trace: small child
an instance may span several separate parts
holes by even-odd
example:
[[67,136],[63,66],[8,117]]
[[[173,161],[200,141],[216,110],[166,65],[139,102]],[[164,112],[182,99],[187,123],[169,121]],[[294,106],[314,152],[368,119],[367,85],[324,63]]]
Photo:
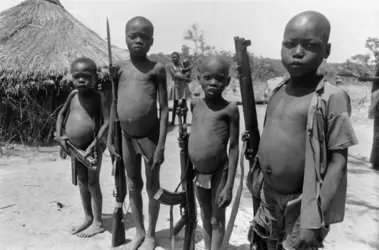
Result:
[[[258,153],[260,168],[264,177],[263,186],[260,192],[261,203],[253,222],[253,229],[267,245],[267,249],[317,249],[323,247],[323,242],[329,230],[329,225],[343,221],[346,200],[347,178],[347,164],[348,148],[358,143],[349,117],[351,113],[350,99],[346,92],[325,80],[322,76],[317,74],[317,69],[330,53],[331,46],[329,42],[330,24],[327,18],[318,12],[306,11],[295,16],[286,24],[281,52],[282,62],[291,77],[277,86],[274,90],[268,102],[265,125],[263,131]],[[258,193],[253,193],[255,198]]]
[[[204,99],[191,100],[191,111],[193,115],[188,147],[189,156],[194,166],[200,173],[195,180],[197,197],[200,205],[204,231],[204,240],[206,249],[220,249],[224,235],[225,229],[225,210],[232,200],[232,192],[238,159],[239,147],[239,111],[236,103],[232,103],[227,101],[222,97],[222,93],[230,81],[229,72],[229,65],[223,58],[211,56],[204,59],[199,67],[200,74],[199,80],[205,93]],[[229,156],[227,150],[228,140],[229,142]]]
[[[127,174],[127,182],[133,219],[136,226],[136,236],[128,245],[128,249],[134,250],[138,249],[151,250],[156,247],[155,231],[160,205],[154,198],[155,193],[160,189],[159,175],[160,167],[164,160],[164,153],[168,123],[168,108],[166,78],[165,68],[163,64],[148,60],[147,54],[153,43],[154,26],[146,17],[137,16],[128,21],[125,29],[127,46],[130,53],[130,60],[116,62],[115,66],[118,70],[118,95],[117,112],[122,131],[122,154]],[[148,228],[146,233],[143,221],[142,193],[143,183],[141,174],[142,156],[145,162],[146,182],[146,188],[149,199],[148,210]],[[112,105],[110,127],[108,135],[108,147],[111,154],[115,156],[112,136],[113,132],[114,107]],[[160,113],[158,118],[157,99],[159,94],[159,101]]]
[[191,70],[192,72],[190,62],[188,58],[185,58],[182,63],[182,73],[185,78],[187,78],[187,81],[190,82],[191,76]]
[[[61,146],[66,150],[66,140],[62,135],[62,125],[65,126],[65,135],[71,143],[80,149],[85,150],[85,156],[96,154],[98,164],[95,170],[89,170],[79,161],[72,155],[71,158],[77,173],[80,194],[85,216],[83,223],[71,229],[71,234],[75,234],[79,237],[90,237],[96,234],[104,232],[104,228],[101,216],[102,212],[102,195],[100,187],[99,179],[102,157],[105,147],[105,143],[101,143],[101,140],[105,134],[108,128],[108,110],[105,104],[105,98],[93,89],[97,81],[97,68],[94,61],[85,57],[80,57],[73,62],[71,66],[71,72],[73,80],[74,89],[69,95],[63,107],[59,113],[56,124],[56,139]],[[65,115],[68,121],[63,125]],[[91,206],[91,199],[93,201]]]

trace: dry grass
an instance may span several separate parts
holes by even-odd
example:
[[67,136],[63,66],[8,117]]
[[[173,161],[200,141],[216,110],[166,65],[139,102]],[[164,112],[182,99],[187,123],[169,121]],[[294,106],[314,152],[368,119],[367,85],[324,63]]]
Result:
[[349,79],[344,81],[340,87],[346,91],[349,95],[351,100],[352,108],[352,115],[351,117],[353,121],[368,122],[368,108],[370,105],[370,99],[372,82],[360,82],[353,79]]

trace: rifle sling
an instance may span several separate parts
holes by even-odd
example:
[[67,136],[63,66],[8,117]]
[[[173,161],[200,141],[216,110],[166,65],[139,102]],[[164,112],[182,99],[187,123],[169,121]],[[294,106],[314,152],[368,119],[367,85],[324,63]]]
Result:
[[243,188],[244,170],[244,154],[246,150],[247,144],[247,140],[244,140],[243,143],[242,149],[240,153],[240,167],[241,171],[240,182],[237,191],[235,199],[232,207],[230,216],[225,232],[221,248],[221,250],[226,250],[229,244],[230,237],[233,230],[235,221],[239,206]]

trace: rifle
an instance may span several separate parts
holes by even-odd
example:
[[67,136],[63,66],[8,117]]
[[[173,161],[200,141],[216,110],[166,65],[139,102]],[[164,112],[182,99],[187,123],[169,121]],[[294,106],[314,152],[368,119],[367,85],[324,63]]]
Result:
[[379,81],[379,76],[374,76],[360,75],[356,74],[353,72],[349,70],[345,69],[341,68],[343,69],[336,75],[347,77],[352,77],[358,79],[360,81]]
[[[179,136],[178,140],[180,149],[181,177],[181,181],[173,193],[161,188],[158,191],[154,197],[159,203],[166,205],[170,205],[170,228],[171,248],[175,250],[174,241],[174,236],[180,232],[185,225],[185,234],[183,246],[183,250],[194,250],[195,246],[194,239],[197,222],[196,205],[193,180],[195,176],[195,172],[192,163],[189,158],[188,153],[188,142],[189,134],[187,131],[187,127],[183,124],[182,120],[187,108],[182,103],[181,102],[177,110],[177,114],[179,118]],[[173,214],[172,210],[174,205],[180,205],[181,211],[181,218],[173,227]],[[181,184],[183,191],[177,192]]]
[[[67,151],[63,148],[60,149],[63,150],[65,154],[61,154],[63,159],[66,159],[67,154],[68,155],[72,158],[74,158],[78,160],[79,161],[90,170],[96,170],[97,166],[97,157],[95,157],[89,156],[85,158],[84,156],[85,154],[84,150],[78,149],[75,145],[70,142],[66,136],[63,136],[64,139],[67,139],[66,142]],[[72,176],[72,183],[75,187],[77,184],[77,172],[75,164],[71,164],[72,170],[71,168]],[[54,136],[58,136],[56,132],[54,132]]]
[[110,78],[112,85],[113,110],[114,118],[114,126],[113,133],[115,149],[116,153],[121,157],[116,156],[112,157],[112,162],[113,166],[112,173],[115,179],[115,186],[113,191],[113,195],[116,199],[116,203],[113,214],[112,235],[112,247],[117,247],[125,242],[125,227],[123,219],[123,210],[122,206],[124,202],[125,198],[127,194],[126,183],[126,179],[124,165],[122,157],[121,125],[117,114],[117,98],[118,82],[114,80],[115,69],[112,64],[111,42],[110,37],[110,31],[108,17],[107,19],[107,40],[108,44],[109,66],[109,70]]
[[[246,159],[249,161],[249,171],[247,179],[247,184],[249,187],[249,182],[253,183],[256,188],[260,189],[263,182],[263,176],[257,164],[258,164],[257,160],[255,157],[258,150],[260,139],[254,93],[250,68],[249,59],[247,51],[247,47],[251,45],[251,41],[238,37],[234,37],[236,54],[237,69],[239,78],[245,125],[245,131],[242,136],[243,146],[242,145],[240,163],[242,172],[243,170],[243,166],[244,162],[242,154],[244,154]],[[253,204],[254,216],[256,213],[260,204],[259,194],[255,196],[253,192]],[[258,247],[259,239],[256,237],[251,243],[251,248],[253,249]],[[241,197],[242,188],[237,191],[236,199]],[[233,205],[232,214],[235,217],[238,207],[234,208]],[[229,228],[234,226],[228,222],[227,233]],[[242,173],[240,187],[243,180],[243,171]],[[252,189],[248,188],[252,191]]]

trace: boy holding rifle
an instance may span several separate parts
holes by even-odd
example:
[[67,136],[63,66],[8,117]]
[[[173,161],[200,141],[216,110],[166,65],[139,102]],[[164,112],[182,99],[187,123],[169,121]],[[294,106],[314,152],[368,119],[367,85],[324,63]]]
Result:
[[[196,170],[200,173],[195,180],[197,195],[201,210],[201,215],[203,222],[205,249],[219,250],[222,244],[225,231],[225,210],[232,200],[232,192],[238,159],[239,147],[239,111],[236,103],[232,103],[227,101],[222,97],[222,93],[230,81],[229,72],[229,65],[222,57],[205,57],[199,68],[200,73],[199,80],[205,93],[205,99],[193,100],[191,103],[191,111],[193,115],[189,140],[188,149],[189,156]],[[228,140],[229,142],[229,155],[227,150]]]
[[[99,179],[102,157],[105,147],[105,143],[100,142],[108,128],[108,110],[105,104],[105,98],[93,89],[97,81],[97,68],[95,62],[89,58],[81,57],[73,62],[71,66],[71,72],[75,89],[70,93],[61,111],[59,112],[56,125],[56,135],[55,139],[66,152],[74,152],[78,150],[85,150],[83,158],[93,155],[96,160],[97,164],[95,169],[88,169],[83,163],[83,159],[79,160],[80,155],[71,154],[73,174],[73,181],[75,184],[78,177],[79,185],[79,189],[85,216],[83,223],[70,229],[71,234],[75,234],[79,237],[90,237],[96,234],[104,232],[103,222],[101,217],[102,211],[102,195],[100,187]],[[65,115],[68,121],[64,124],[65,128],[65,135],[62,137],[62,126]],[[76,149],[68,149],[72,144]]]
[[[127,184],[129,192],[131,209],[136,229],[136,237],[128,244],[128,249],[143,249],[150,250],[156,248],[155,229],[160,207],[159,203],[154,198],[154,194],[160,189],[159,174],[160,166],[164,160],[164,152],[168,122],[168,108],[166,78],[165,68],[163,64],[151,61],[146,56],[153,43],[154,26],[146,17],[137,16],[128,21],[125,29],[127,46],[130,53],[130,60],[116,62],[115,67],[117,71],[117,92],[118,96],[117,113],[122,132],[122,157],[127,173]],[[143,187],[143,182],[141,174],[141,162],[142,156],[145,162],[146,172],[146,187],[149,198],[148,212],[149,216],[147,233],[145,230],[142,213],[143,212],[141,191]],[[108,147],[112,155],[116,155],[113,145],[113,126],[109,130]],[[159,95],[160,114],[158,119],[157,100],[157,95]],[[110,123],[113,124],[114,115],[111,114]],[[112,113],[114,109],[112,105]]]
[[349,96],[341,89],[327,82],[322,76],[317,74],[317,70],[323,60],[328,58],[331,46],[329,42],[330,24],[327,18],[318,12],[306,11],[295,16],[288,22],[285,28],[281,52],[282,62],[290,75],[289,79],[277,86],[268,103],[265,124],[258,153],[261,170],[264,176],[263,186],[260,197],[262,201],[253,221],[253,228],[256,234],[265,240],[268,249],[317,249],[323,247],[323,241],[328,232],[330,224],[343,221],[346,198],[347,178],[347,163],[348,147],[358,143],[350,120],[351,108]]

